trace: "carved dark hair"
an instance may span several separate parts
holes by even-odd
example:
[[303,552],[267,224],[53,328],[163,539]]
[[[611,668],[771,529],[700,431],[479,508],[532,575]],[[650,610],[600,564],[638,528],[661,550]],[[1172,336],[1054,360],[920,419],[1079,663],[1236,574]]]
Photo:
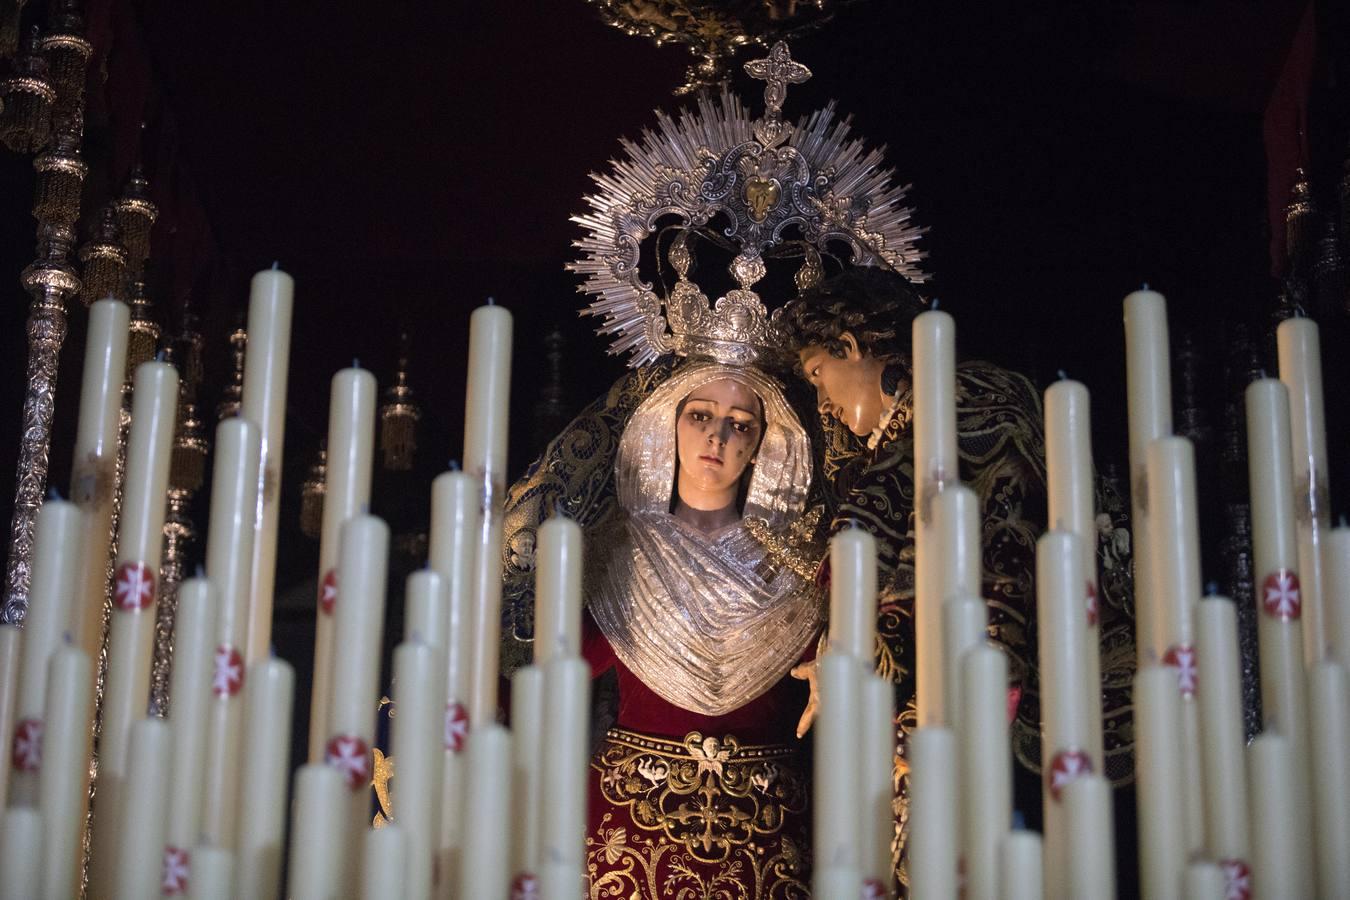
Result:
[[892,272],[872,267],[853,267],[825,281],[791,301],[784,309],[783,326],[795,350],[810,346],[823,346],[832,356],[843,358],[847,346],[840,336],[846,332],[853,336],[861,350],[870,355],[888,360],[908,356],[912,320],[927,307],[909,281]]

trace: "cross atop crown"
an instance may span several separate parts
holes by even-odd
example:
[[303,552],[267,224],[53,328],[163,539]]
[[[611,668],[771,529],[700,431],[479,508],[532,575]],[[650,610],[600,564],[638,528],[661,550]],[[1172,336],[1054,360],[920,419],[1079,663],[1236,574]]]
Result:
[[773,45],[767,58],[747,62],[743,68],[753,78],[765,81],[765,113],[762,119],[755,124],[755,136],[767,147],[774,146],[782,140],[785,135],[781,118],[781,109],[785,98],[787,85],[803,83],[811,77],[811,71],[805,66],[792,60],[788,46],[784,41],[778,41]]

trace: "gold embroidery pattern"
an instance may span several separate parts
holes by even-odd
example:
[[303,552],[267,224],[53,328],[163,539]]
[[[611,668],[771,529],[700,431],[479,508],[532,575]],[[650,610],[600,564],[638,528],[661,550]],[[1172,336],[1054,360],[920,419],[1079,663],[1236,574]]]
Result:
[[797,769],[793,750],[782,745],[742,746],[734,736],[718,738],[691,732],[679,743],[612,728],[591,765],[601,773],[600,786],[605,799],[614,806],[626,807],[634,823],[642,829],[662,832],[665,842],[682,848],[692,862],[743,867],[747,864],[734,862],[736,848],[751,847],[757,837],[778,835],[787,816],[804,812],[809,789]]

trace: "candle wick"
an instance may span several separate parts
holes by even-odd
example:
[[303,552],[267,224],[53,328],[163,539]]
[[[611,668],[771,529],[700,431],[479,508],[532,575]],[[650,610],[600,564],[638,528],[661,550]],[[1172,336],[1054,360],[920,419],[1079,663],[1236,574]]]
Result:
[[486,305],[491,306],[495,306],[495,297],[489,296],[486,300]]
[[274,260],[271,267],[272,271],[279,271],[279,261]]
[[1220,589],[1216,581],[1210,581],[1206,583],[1205,591],[1207,596],[1213,596],[1218,595]]
[[1338,518],[1338,524],[1340,528],[1345,528],[1350,525],[1345,514],[1340,514]]
[[1296,303],[1293,307],[1293,317],[1301,319],[1306,317],[1306,313],[1301,304]]
[[931,299],[930,309],[935,310],[939,309],[939,300],[936,296]]
[[412,643],[417,644],[422,644],[422,638],[421,633],[419,629],[414,629],[411,637]]
[[1264,380],[1269,377],[1266,369],[1263,366],[1260,370],[1260,378]]
[[1062,369],[1057,369],[1057,375],[1060,380],[1067,380],[1068,378],[1066,371]]
[[200,563],[195,566],[195,574],[197,578],[205,578],[205,572],[203,567]]
[[164,348],[157,350],[154,358],[156,362],[164,362],[166,356]]
[[147,714],[148,717],[160,717],[160,708],[158,702],[152,699],[148,705]]
[[360,513],[362,516],[366,516],[370,515],[370,507],[369,503],[363,503],[361,506]]
[[352,368],[356,369],[360,369],[359,358],[353,356],[352,364]]
[[276,646],[273,642],[273,644],[269,644],[269,655],[271,659],[277,659],[277,653]]
[[1141,286],[1141,291],[1150,291],[1150,286],[1148,282],[1144,281]]
[[58,489],[54,486],[50,486],[48,492],[47,498],[50,500],[56,500],[58,501],[62,499]]
[[64,643],[69,646],[73,644],[73,637],[70,631],[63,631],[63,637]]
[[456,472],[460,471],[460,462],[456,459],[450,459],[448,465],[449,471]]

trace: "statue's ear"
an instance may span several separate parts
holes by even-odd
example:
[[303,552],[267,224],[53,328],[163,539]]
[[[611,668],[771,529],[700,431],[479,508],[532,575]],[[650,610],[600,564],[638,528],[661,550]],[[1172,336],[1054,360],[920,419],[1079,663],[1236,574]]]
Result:
[[857,361],[866,356],[866,352],[861,348],[855,336],[850,331],[844,331],[839,336],[839,340],[844,343],[844,358],[853,361]]

